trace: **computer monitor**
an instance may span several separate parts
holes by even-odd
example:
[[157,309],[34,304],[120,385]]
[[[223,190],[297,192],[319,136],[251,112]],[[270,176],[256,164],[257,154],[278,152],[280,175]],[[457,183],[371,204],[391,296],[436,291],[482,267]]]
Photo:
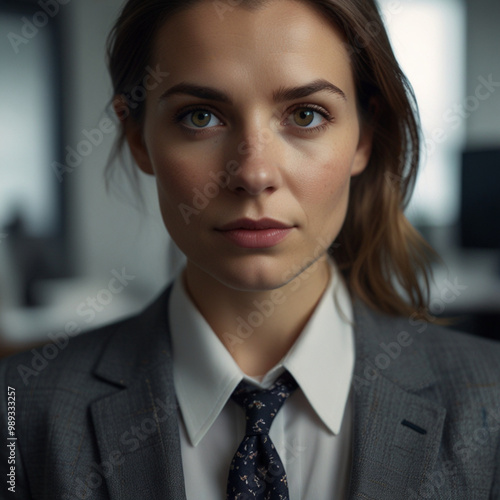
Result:
[[500,147],[495,149],[481,149],[465,151],[462,156],[461,195],[460,220],[461,247],[471,249],[500,249]]

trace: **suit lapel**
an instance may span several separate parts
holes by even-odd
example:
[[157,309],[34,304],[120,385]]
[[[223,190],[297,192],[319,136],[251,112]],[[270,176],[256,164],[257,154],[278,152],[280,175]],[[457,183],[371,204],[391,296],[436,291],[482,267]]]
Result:
[[167,314],[169,290],[132,322],[127,322],[127,328],[117,329],[95,371],[97,376],[116,387],[110,395],[91,404],[91,415],[93,420],[101,462],[101,474],[105,479],[111,500],[118,500],[124,498],[143,498],[163,500],[169,498],[185,500],[185,495],[177,414],[177,407],[173,383]]
[[[114,386],[110,395],[92,403],[91,411],[100,457],[100,473],[105,479],[111,500],[136,498],[185,500],[185,495],[176,404],[173,381],[167,314],[168,290],[134,321],[128,321],[112,338],[95,371],[97,376]],[[436,382],[427,357],[410,345],[389,356],[382,346],[404,330],[404,325],[388,321],[359,302],[354,302],[355,322],[356,358],[353,387],[354,424],[353,439],[353,460],[349,500],[396,500],[417,498],[419,490],[425,484],[427,471],[431,470],[438,455],[446,410],[419,395]]]
[[[411,337],[404,337],[408,345],[396,347],[398,333],[404,332],[404,325],[377,319],[377,315],[361,304],[355,303],[355,316],[356,360],[353,384],[354,425],[353,438],[353,460],[349,499],[396,500],[417,498],[419,490],[426,483],[426,472],[430,471],[438,456],[446,409],[418,395],[437,382],[425,354],[412,348]],[[381,345],[388,346],[388,339],[394,339],[392,355]]]
[[425,472],[432,470],[432,466],[437,459],[446,411],[443,408],[401,389],[381,376],[368,387],[360,389],[354,394],[354,416],[353,457],[350,499],[359,499],[396,500],[417,498],[417,493],[426,480]]
[[113,473],[105,476],[111,499],[134,498],[143,498],[163,500],[167,498],[183,499],[184,483],[180,461],[181,454],[178,432],[177,409],[173,391],[166,391],[166,378],[161,368],[156,368],[150,376],[139,380],[130,387],[92,404],[91,409],[100,453],[101,463],[110,463],[113,467]]

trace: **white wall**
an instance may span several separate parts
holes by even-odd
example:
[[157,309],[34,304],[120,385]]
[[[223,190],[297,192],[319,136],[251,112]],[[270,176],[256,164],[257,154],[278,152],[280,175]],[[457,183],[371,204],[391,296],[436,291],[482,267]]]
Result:
[[467,5],[468,20],[467,27],[467,96],[473,96],[479,83],[478,78],[482,76],[487,79],[491,74],[493,79],[498,85],[495,90],[487,100],[483,101],[477,109],[471,113],[467,120],[467,145],[470,147],[489,146],[493,145],[500,146],[500,15],[500,0],[468,0]]
[[[105,133],[103,144],[96,147],[73,172],[65,175],[65,182],[69,182],[71,215],[73,219],[72,243],[79,274],[99,280],[108,281],[111,270],[124,268],[136,278],[131,286],[146,300],[166,284],[169,277],[167,270],[168,237],[156,208],[156,195],[153,179],[142,176],[147,183],[146,196],[151,202],[153,215],[142,213],[133,207],[134,200],[128,203],[105,191],[103,172],[116,134]],[[121,0],[74,0],[67,5],[65,29],[71,44],[67,48],[67,58],[70,72],[69,101],[66,105],[72,116],[68,145],[77,150],[79,142],[86,139],[82,131],[95,129],[106,115],[104,111],[111,96],[111,86],[105,64],[105,41],[122,4]]]
[[[18,300],[1,299],[0,330],[5,340],[15,342],[47,341],[54,332],[68,331],[76,324],[79,331],[90,329],[137,311],[152,299],[172,278],[172,262],[178,263],[178,254],[172,252],[168,236],[158,212],[154,179],[143,175],[146,184],[144,192],[148,202],[142,212],[136,209],[137,201],[131,195],[128,203],[105,191],[104,171],[115,136],[106,108],[111,98],[111,86],[105,63],[105,44],[107,36],[122,6],[122,0],[71,0],[61,5],[57,15],[62,24],[65,77],[63,93],[66,122],[65,138],[66,147],[82,154],[81,163],[64,161],[69,170],[59,172],[68,192],[68,217],[70,221],[71,259],[74,264],[77,276],[68,280],[38,282],[36,292],[46,307],[27,310],[19,307]],[[95,144],[91,144],[83,131],[91,132],[101,127],[103,118],[108,120],[104,133],[91,133]],[[1,274],[8,278],[9,265],[3,251],[0,255]],[[110,286],[110,279],[125,275],[126,285],[119,292],[120,284],[116,279]],[[28,43],[37,43],[35,38]]]

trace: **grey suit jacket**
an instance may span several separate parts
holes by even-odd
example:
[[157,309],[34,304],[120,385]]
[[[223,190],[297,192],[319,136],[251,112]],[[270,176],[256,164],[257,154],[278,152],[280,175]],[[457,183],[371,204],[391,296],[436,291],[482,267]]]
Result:
[[[178,415],[172,375],[167,310],[169,289],[139,315],[69,340],[63,338],[49,347],[15,356],[0,363],[3,444],[0,448],[0,466],[2,471],[1,498],[29,499],[184,500],[185,496],[178,427]],[[354,406],[353,461],[349,499],[368,500],[444,499],[455,500],[500,500],[500,344],[404,318],[391,318],[374,312],[359,301],[354,304],[356,360],[353,384]],[[6,444],[7,387],[15,388],[16,409],[15,494],[10,493],[5,478],[12,452]]]

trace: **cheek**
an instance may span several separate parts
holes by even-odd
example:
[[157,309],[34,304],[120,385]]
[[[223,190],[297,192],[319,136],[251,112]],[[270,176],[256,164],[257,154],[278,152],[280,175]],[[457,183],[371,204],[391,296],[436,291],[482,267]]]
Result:
[[203,190],[203,169],[201,164],[192,155],[184,155],[176,152],[171,148],[162,147],[153,151],[152,156],[153,167],[158,185],[158,192],[162,206],[169,206],[176,205],[183,203],[191,205],[197,189]]
[[343,223],[346,214],[349,196],[350,178],[350,169],[340,165],[334,166],[329,165],[324,168],[328,172],[321,178],[322,184],[317,187],[317,193],[323,191],[325,196],[321,196],[317,202],[321,203],[321,213],[316,215],[316,223],[326,231],[338,231]]
[[[321,151],[316,149],[316,158],[314,171],[307,169],[299,181],[298,185],[304,187],[303,196],[308,202],[317,206],[321,206],[325,209],[332,209],[341,204],[346,204],[348,195],[351,175],[352,155],[350,150],[338,148],[337,149],[329,147]],[[324,215],[332,215],[328,213]]]
[[201,169],[193,168],[193,159],[187,160],[171,154],[152,155],[154,171],[156,178],[158,196],[161,213],[164,223],[171,237],[181,246],[183,240],[193,232],[203,215],[202,202],[198,193],[203,191],[203,181],[200,174]]
[[330,148],[325,150],[314,176],[309,180],[306,206],[304,206],[309,224],[309,240],[316,242],[319,234],[325,244],[329,244],[336,239],[343,225],[347,211],[350,188],[352,157],[352,148],[338,149]]

